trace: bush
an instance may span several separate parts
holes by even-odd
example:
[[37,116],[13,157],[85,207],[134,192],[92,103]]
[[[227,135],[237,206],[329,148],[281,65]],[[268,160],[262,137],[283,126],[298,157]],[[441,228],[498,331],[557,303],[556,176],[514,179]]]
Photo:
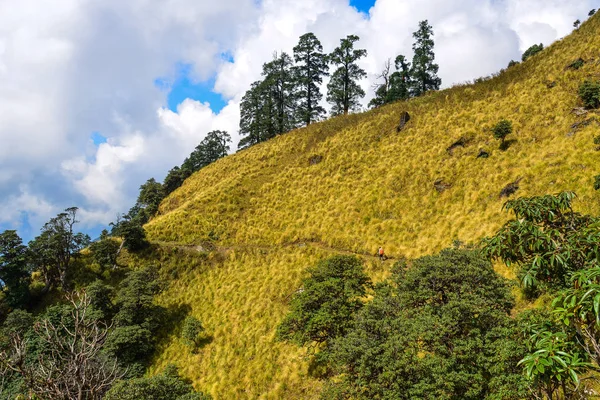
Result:
[[511,60],[508,64],[508,68],[510,68],[514,66],[519,64],[519,62],[514,60]]
[[121,381],[114,385],[112,389],[107,392],[105,400],[137,400],[141,399],[164,400],[210,400],[211,396],[198,392],[194,392],[193,386],[189,380],[183,378],[179,375],[176,367],[169,365],[162,374],[151,377],[145,377]]
[[409,265],[397,263],[391,279],[377,287],[375,297],[357,313],[353,326],[347,334],[333,342],[331,356],[334,368],[339,375],[331,381],[337,388],[328,388],[327,394],[333,398],[376,399],[503,399],[527,398],[527,382],[517,363],[526,353],[525,345],[519,338],[519,330],[509,314],[515,302],[506,281],[494,272],[491,264],[475,250],[443,250],[439,255],[422,257]]
[[594,185],[594,189],[596,190],[600,190],[600,175],[596,175],[594,178],[595,180]]
[[578,58],[578,59],[569,64],[567,68],[571,69],[576,70],[580,69],[585,63],[583,59],[582,58]]
[[512,122],[505,119],[502,119],[492,128],[493,134],[496,139],[501,140],[502,144],[504,144],[506,136],[512,133],[513,130],[512,126]]
[[590,16],[590,17],[594,15],[596,13],[596,9],[593,9],[589,11],[588,16]]
[[600,81],[589,81],[587,80],[581,84],[579,88],[579,95],[584,104],[586,108],[594,109],[600,107]]
[[304,280],[302,289],[297,292],[291,300],[290,311],[277,330],[277,339],[294,343],[301,346],[312,343],[323,344],[337,337],[344,335],[351,325],[353,316],[363,305],[362,298],[366,295],[367,289],[372,286],[370,278],[364,273],[363,263],[359,258],[352,256],[335,256],[319,262],[316,267],[309,270],[310,276]]
[[545,48],[541,42],[539,45],[534,45],[527,49],[522,56],[522,61],[526,61],[526,60],[542,51]]
[[187,316],[184,321],[182,332],[182,337],[186,342],[187,345],[194,349],[198,347],[201,341],[200,334],[205,330],[201,323],[198,319],[192,316]]

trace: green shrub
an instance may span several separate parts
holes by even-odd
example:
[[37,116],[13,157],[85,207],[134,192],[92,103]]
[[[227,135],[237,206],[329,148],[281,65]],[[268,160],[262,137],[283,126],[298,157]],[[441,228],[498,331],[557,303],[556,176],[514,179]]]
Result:
[[204,328],[201,323],[198,319],[192,316],[187,316],[184,321],[183,325],[182,334],[182,338],[185,340],[187,345],[194,349],[198,347],[202,338],[200,336],[203,331],[204,333]]
[[600,190],[600,175],[596,175],[594,178],[595,180],[594,185],[594,189],[596,190]]
[[569,69],[577,70],[581,68],[585,63],[583,59],[582,58],[578,58],[578,59],[574,61],[570,64],[568,66]]
[[513,130],[511,121],[504,119],[502,119],[492,128],[493,134],[496,139],[501,140],[501,147],[504,145],[505,139],[507,135],[511,134]]
[[594,109],[600,107],[600,81],[591,81],[587,80],[581,84],[579,88],[579,95],[584,104],[586,108]]
[[542,51],[544,49],[544,45],[541,43],[538,45],[534,45],[527,49],[522,56],[522,61],[526,61],[526,60]]

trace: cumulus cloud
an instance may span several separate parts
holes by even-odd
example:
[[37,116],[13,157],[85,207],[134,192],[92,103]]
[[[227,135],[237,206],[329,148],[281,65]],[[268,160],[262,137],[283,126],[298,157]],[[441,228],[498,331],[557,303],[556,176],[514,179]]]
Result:
[[[369,93],[364,103],[372,96],[370,88],[386,59],[402,54],[411,57],[412,34],[420,20],[427,19],[434,26],[437,58],[444,86],[496,72],[534,43],[547,44],[571,32],[573,20],[584,17],[589,9],[599,7],[598,0],[377,0],[367,16],[348,5],[347,0],[223,0],[215,2],[188,0],[148,0],[91,2],[84,0],[58,0],[51,2],[24,0],[17,2],[0,2],[0,207],[0,227],[17,226],[24,211],[35,223],[72,204],[82,207],[81,218],[89,226],[109,223],[118,211],[125,211],[134,202],[138,186],[151,176],[162,179],[170,167],[180,164],[210,129],[228,130],[238,144],[239,102],[252,81],[259,79],[262,64],[270,59],[274,51],[291,52],[300,35],[310,30],[320,38],[326,51],[332,50],[347,33],[361,36],[360,47],[368,49],[368,56],[360,62],[370,76],[360,84]],[[215,78],[215,90],[229,101],[219,113],[212,112],[209,103],[187,99],[174,111],[165,108],[166,93],[154,84],[158,77],[173,80],[181,63],[192,65],[191,78],[200,81]],[[90,140],[90,133],[97,131],[109,140],[96,147]],[[232,61],[224,60],[223,54],[232,55]]]

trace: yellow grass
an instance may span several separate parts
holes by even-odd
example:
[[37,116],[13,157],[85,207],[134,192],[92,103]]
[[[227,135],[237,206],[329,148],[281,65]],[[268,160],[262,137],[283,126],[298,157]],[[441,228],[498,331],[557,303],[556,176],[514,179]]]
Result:
[[[593,137],[600,134],[600,125],[593,123],[569,136],[573,124],[596,114],[579,117],[570,111],[579,105],[577,86],[589,76],[600,80],[600,17],[595,16],[570,36],[496,78],[473,85],[456,87],[406,102],[401,102],[361,114],[335,118],[282,136],[223,159],[193,175],[161,204],[160,214],[145,227],[151,240],[172,245],[198,245],[211,236],[223,251],[204,260],[199,254],[182,256],[176,251],[162,262],[193,265],[177,275],[159,301],[166,305],[188,305],[215,339],[194,355],[174,335],[165,343],[155,363],[155,370],[172,361],[200,388],[219,398],[317,398],[321,383],[308,376],[304,350],[274,341],[275,328],[286,311],[288,297],[299,285],[304,269],[335,250],[372,255],[381,244],[392,257],[414,257],[440,250],[456,239],[472,243],[495,232],[510,216],[500,210],[505,200],[498,197],[503,187],[521,176],[519,197],[573,190],[580,196],[574,206],[581,212],[599,214],[599,198],[593,189],[593,177],[600,172]],[[513,121],[515,143],[506,151],[500,151],[489,129],[502,117]],[[445,149],[465,134],[472,137],[470,144],[449,154]],[[400,134],[395,131],[401,111],[408,111],[412,119]],[[385,269],[367,257],[368,268],[378,280],[385,276]],[[440,195],[432,185],[438,177],[453,186]],[[564,67],[581,56],[587,63],[578,71],[568,70]],[[476,159],[480,147],[492,152],[489,159]],[[322,155],[322,163],[309,165],[309,157]],[[505,275],[510,276],[511,271],[499,269]]]

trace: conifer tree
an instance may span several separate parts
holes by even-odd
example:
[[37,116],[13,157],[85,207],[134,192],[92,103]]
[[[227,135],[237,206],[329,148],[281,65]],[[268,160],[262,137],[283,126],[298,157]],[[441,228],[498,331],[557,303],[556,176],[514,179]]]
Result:
[[308,126],[312,122],[317,121],[323,117],[325,113],[324,108],[319,105],[322,97],[319,86],[322,82],[324,76],[328,76],[329,67],[326,56],[323,52],[322,45],[316,36],[312,33],[306,33],[300,37],[298,45],[294,47],[294,59],[296,64],[293,68],[294,73],[298,90],[297,96],[298,102],[296,106],[296,120],[303,123]]
[[340,46],[333,51],[329,56],[330,62],[337,66],[337,70],[334,72],[328,85],[328,90],[327,101],[333,105],[331,112],[332,116],[342,114],[347,115],[349,111],[356,110],[360,105],[358,100],[366,95],[364,91],[359,85],[357,81],[367,76],[365,71],[358,66],[357,61],[361,58],[367,55],[367,51],[363,49],[354,49],[354,43],[360,39],[355,35],[349,35],[344,39],[340,39]]
[[256,80],[242,98],[240,106],[240,133],[243,137],[238,144],[238,149],[243,149],[249,147],[267,139],[264,133],[264,109],[266,101],[263,96],[264,88],[263,82]]
[[413,81],[411,93],[414,96],[419,96],[430,90],[438,90],[441,84],[441,80],[437,75],[439,68],[438,64],[434,64],[435,55],[433,51],[434,46],[432,26],[429,25],[427,20],[419,22],[419,29],[412,34],[415,39],[413,46],[414,53],[411,71],[411,76]]
[[390,88],[387,95],[386,101],[387,103],[399,100],[407,100],[410,96],[410,88],[412,84],[412,81],[410,73],[411,65],[403,55],[398,55],[395,60],[395,65],[396,71],[390,75]]
[[273,105],[273,110],[269,114],[269,108],[264,108],[268,113],[266,116],[271,118],[275,135],[283,134],[295,128],[294,118],[295,102],[295,84],[292,69],[293,62],[290,56],[283,51],[280,55],[274,54],[274,59],[270,62],[263,65],[263,76],[265,76],[264,84],[270,95],[266,99],[272,99]]

